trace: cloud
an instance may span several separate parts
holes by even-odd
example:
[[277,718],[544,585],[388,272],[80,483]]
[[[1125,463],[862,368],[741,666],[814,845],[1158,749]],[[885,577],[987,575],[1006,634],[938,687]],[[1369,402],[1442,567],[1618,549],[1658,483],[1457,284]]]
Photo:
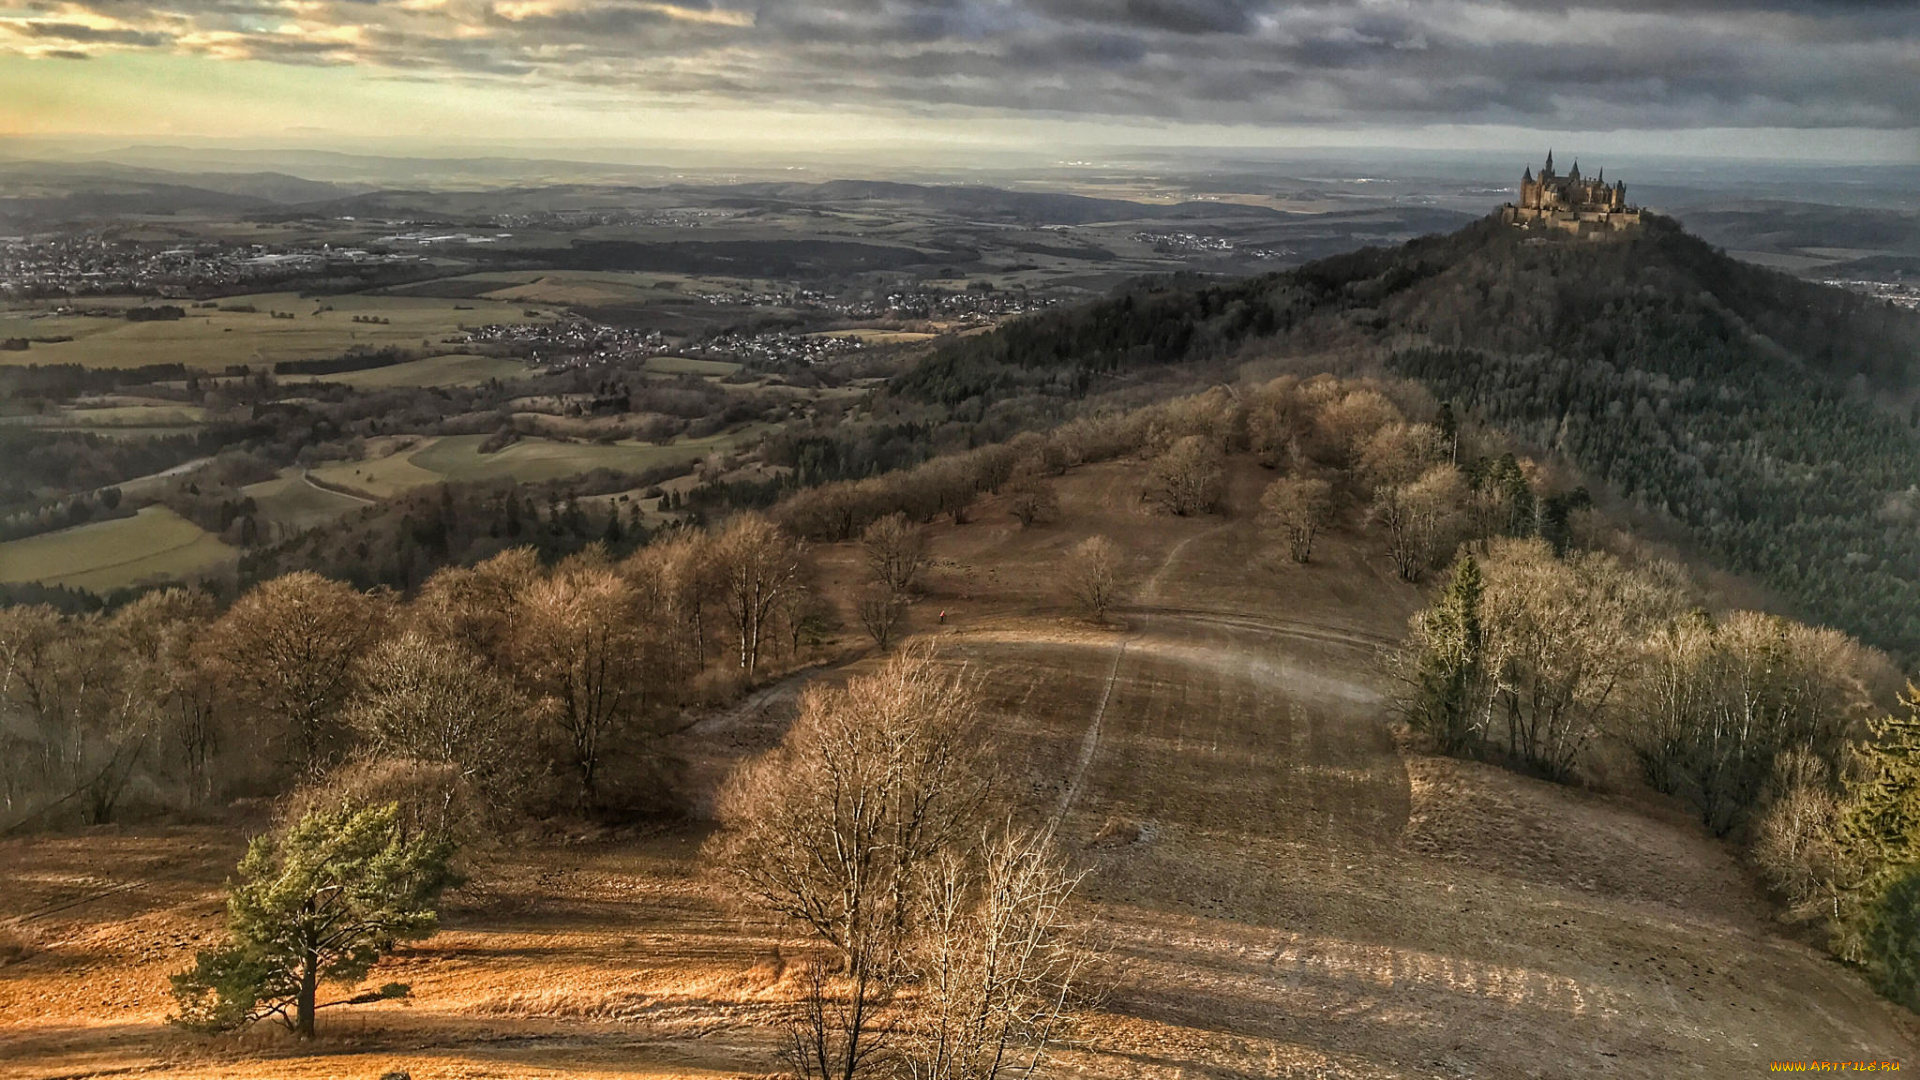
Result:
[[1263,124],[1478,123],[1590,129],[1720,127],[1909,127],[1920,112],[1920,10],[1912,0],[868,0],[65,0],[35,18],[0,21],[0,50],[45,55],[50,50],[164,50],[289,63],[355,63],[417,76],[436,74],[575,88],[610,97],[979,109],[1031,114]]

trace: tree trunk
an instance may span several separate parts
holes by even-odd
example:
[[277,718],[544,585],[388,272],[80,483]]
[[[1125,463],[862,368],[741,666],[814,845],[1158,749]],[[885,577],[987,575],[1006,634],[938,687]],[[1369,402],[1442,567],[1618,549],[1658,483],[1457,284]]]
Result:
[[316,1005],[318,960],[315,950],[309,947],[304,954],[300,975],[300,986],[296,1006],[296,1034],[303,1039],[311,1039],[314,1034],[314,1017]]

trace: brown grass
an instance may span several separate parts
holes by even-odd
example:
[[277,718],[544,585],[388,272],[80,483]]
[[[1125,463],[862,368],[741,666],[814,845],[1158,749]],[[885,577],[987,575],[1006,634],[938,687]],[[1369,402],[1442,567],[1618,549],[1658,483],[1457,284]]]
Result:
[[[1175,520],[1142,509],[1135,465],[1078,469],[1064,481],[1061,523],[1023,530],[991,499],[966,527],[939,526],[911,629],[942,636],[942,656],[980,671],[990,727],[1031,800],[1060,815],[1060,838],[1087,868],[1084,912],[1101,919],[1109,956],[1102,991],[1047,1075],[1132,1078],[1756,1076],[1773,1058],[1916,1059],[1915,1020],[1876,998],[1856,976],[1780,932],[1763,897],[1729,851],[1665,806],[1538,783],[1483,765],[1424,757],[1397,744],[1385,723],[1374,659],[1420,601],[1368,543],[1336,527],[1305,568],[1267,559],[1250,511],[1269,473],[1234,467],[1225,519]],[[0,1076],[42,1077],[129,1068],[164,1077],[372,1077],[403,1067],[416,1078],[498,1076],[717,1077],[768,1074],[793,992],[790,960],[804,943],[733,905],[696,859],[710,826],[694,819],[657,830],[512,845],[448,905],[443,933],[385,962],[368,980],[412,982],[414,999],[322,1013],[322,1040],[300,1048],[267,1031],[240,1041],[196,1040],[165,1029],[165,978],[219,929],[219,885],[241,850],[241,829],[146,829],[0,840],[0,921],[99,893],[99,898],[33,921],[41,951],[0,971]],[[732,762],[773,744],[791,717],[797,681],[780,684],[678,737],[688,785],[709,788]],[[1063,551],[1096,532],[1120,541],[1137,599],[1113,631],[1077,625],[1051,586]],[[824,587],[831,593],[866,572],[856,549],[822,551]]]

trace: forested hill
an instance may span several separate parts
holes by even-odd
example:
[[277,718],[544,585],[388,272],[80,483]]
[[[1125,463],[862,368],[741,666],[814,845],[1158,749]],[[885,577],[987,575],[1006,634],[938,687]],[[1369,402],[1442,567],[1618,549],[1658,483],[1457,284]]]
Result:
[[1395,249],[1366,249],[1284,273],[1228,283],[1172,282],[1143,286],[1073,311],[1054,312],[949,345],[897,379],[892,391],[974,416],[1008,395],[1081,395],[1131,368],[1328,347],[1371,347],[1390,370],[1407,375],[1537,446],[1559,451],[1627,497],[1672,517],[1722,566],[1763,579],[1808,618],[1844,628],[1914,664],[1920,657],[1920,440],[1906,404],[1920,386],[1920,314],[1732,260],[1661,217],[1632,235],[1598,242],[1526,234],[1488,219],[1449,236],[1424,238]]

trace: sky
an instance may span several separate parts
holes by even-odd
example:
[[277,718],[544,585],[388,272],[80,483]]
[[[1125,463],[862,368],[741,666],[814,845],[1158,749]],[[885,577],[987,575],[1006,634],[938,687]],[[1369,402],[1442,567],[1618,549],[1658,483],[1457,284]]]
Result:
[[0,0],[0,135],[201,138],[344,146],[372,141],[543,145],[573,143],[958,152],[1133,145],[1533,148],[1572,132],[1617,151],[1864,161],[1920,162],[1920,0],[970,0],[29,0]]

